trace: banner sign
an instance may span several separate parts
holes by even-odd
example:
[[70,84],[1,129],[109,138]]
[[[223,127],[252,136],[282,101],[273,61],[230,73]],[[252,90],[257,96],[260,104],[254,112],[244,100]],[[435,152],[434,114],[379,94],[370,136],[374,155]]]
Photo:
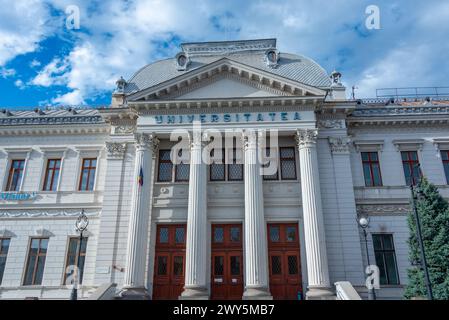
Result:
[[35,192],[29,193],[27,192],[21,193],[1,192],[0,195],[0,200],[7,201],[28,201],[36,199],[37,195],[37,193]]

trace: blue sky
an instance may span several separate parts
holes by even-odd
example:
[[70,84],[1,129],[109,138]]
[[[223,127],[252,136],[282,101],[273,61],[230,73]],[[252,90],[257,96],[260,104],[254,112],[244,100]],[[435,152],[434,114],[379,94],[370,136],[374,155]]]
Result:
[[[108,105],[115,82],[122,75],[127,79],[142,66],[155,60],[175,56],[182,42],[232,40],[277,37],[279,51],[303,54],[315,60],[329,72],[336,68],[342,73],[344,84],[349,88],[354,85],[358,86],[357,97],[375,97],[375,88],[415,86],[449,86],[449,40],[449,1],[435,0],[422,1],[418,0],[280,0],[276,1],[262,0],[235,1],[199,0],[182,1],[158,0],[99,1],[53,0],[0,0],[0,108],[32,108],[38,106],[71,105]],[[374,4],[380,8],[380,30],[368,30],[365,25],[366,7]],[[66,28],[66,10],[69,5],[76,5],[80,10],[80,29]]]

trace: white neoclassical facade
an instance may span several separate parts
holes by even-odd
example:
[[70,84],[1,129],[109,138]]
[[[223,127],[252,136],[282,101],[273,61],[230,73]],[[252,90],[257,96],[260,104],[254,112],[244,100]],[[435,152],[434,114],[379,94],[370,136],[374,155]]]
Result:
[[[364,269],[369,261],[380,268],[379,298],[400,299],[407,281],[409,232],[406,220],[409,211],[410,185],[422,174],[439,187],[443,196],[449,199],[449,102],[441,98],[348,100],[338,72],[329,74],[308,57],[277,51],[275,39],[182,44],[180,53],[171,59],[157,61],[142,68],[129,80],[119,79],[109,108],[58,108],[28,111],[2,110],[0,118],[0,299],[21,299],[31,297],[43,299],[66,299],[70,297],[72,265],[80,265],[82,273],[79,297],[86,298],[108,293],[119,298],[182,299],[331,299],[335,296],[335,282],[349,281],[362,297],[366,296]],[[90,222],[81,247],[74,223],[83,209]],[[356,219],[358,213],[369,217],[367,258],[364,238]],[[187,148],[176,150],[177,141],[186,141]],[[204,162],[204,154],[214,155],[212,164]],[[212,150],[211,145],[218,142],[222,145]],[[261,167],[275,169],[267,173]]]

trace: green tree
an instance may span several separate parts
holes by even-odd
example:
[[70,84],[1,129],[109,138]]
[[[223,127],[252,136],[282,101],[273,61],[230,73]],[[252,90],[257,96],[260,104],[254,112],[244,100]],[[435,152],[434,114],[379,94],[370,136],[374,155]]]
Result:
[[[418,189],[420,193],[416,202],[418,213],[420,220],[423,242],[434,299],[443,300],[449,300],[449,204],[439,193],[438,188],[423,178],[418,185]],[[408,217],[408,224],[410,229],[409,246],[410,251],[409,257],[413,267],[408,270],[408,284],[405,291],[405,298],[410,299],[411,297],[426,296],[427,292],[424,279],[424,273],[420,265],[420,250],[416,235],[416,221],[412,211]]]

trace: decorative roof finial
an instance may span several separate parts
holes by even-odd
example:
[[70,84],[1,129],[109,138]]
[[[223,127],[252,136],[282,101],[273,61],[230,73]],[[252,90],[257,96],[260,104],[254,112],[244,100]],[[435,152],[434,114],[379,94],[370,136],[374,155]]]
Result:
[[341,80],[342,74],[339,72],[335,70],[331,73],[330,77],[332,81],[332,86],[342,86]]
[[127,84],[125,79],[124,79],[122,75],[116,82],[116,88],[115,93],[124,93],[125,85]]

